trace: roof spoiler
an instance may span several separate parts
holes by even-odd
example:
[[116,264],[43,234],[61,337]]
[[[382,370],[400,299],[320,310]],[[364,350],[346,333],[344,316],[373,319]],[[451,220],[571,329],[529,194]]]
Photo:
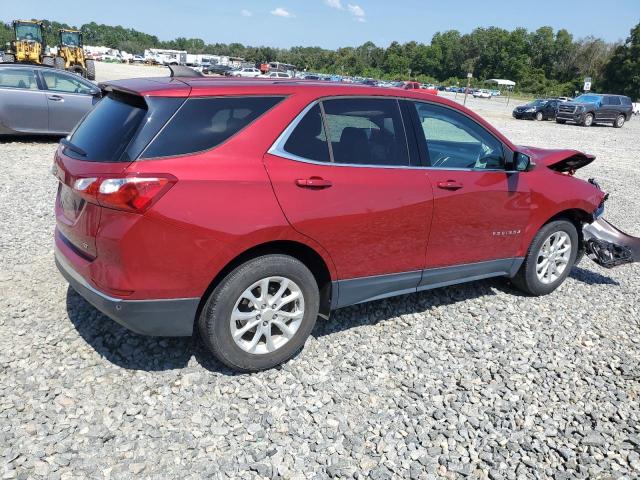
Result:
[[181,65],[167,65],[170,70],[170,77],[204,77],[204,74],[189,67]]

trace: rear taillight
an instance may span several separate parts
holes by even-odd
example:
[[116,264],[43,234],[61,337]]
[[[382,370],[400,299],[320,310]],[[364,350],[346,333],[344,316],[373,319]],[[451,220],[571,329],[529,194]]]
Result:
[[167,174],[159,175],[155,175],[115,177],[80,177],[75,179],[72,184],[73,188],[81,197],[90,202],[99,204],[104,207],[138,213],[143,213],[176,183],[176,178]]

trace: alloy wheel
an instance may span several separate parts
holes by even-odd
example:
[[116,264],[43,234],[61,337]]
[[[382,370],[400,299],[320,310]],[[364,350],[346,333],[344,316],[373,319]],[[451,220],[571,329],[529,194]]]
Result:
[[262,279],[254,283],[245,290],[236,301],[230,319],[230,328],[232,337],[238,347],[246,352],[254,354],[265,354],[274,352],[287,343],[297,332],[302,322],[304,315],[304,296],[299,286],[289,278],[278,276],[270,276]]
[[544,242],[538,254],[536,265],[536,272],[538,280],[544,284],[550,284],[556,281],[564,272],[570,260],[572,251],[572,244],[570,236],[565,231],[556,231],[549,236]]

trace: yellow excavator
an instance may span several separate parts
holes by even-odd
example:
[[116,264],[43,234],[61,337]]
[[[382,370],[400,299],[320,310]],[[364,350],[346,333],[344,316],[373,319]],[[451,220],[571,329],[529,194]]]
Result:
[[57,56],[54,59],[54,66],[59,69],[67,70],[81,75],[91,80],[95,80],[95,65],[94,60],[86,58],[83,48],[83,41],[82,34],[79,30],[65,29],[59,29],[59,40]]
[[32,20],[13,20],[13,26],[15,39],[11,42],[8,42],[2,57],[2,61],[12,63],[16,62],[21,63],[26,63],[41,64],[50,66],[54,66],[54,58],[46,52],[46,46],[43,33],[43,22]]

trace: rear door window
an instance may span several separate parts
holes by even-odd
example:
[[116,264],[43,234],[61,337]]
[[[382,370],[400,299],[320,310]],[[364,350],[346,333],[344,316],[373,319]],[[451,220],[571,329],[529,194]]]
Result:
[[205,151],[217,146],[237,133],[281,101],[283,97],[211,97],[209,98],[191,98],[187,100],[159,134],[144,151],[141,158],[151,158],[182,155]]
[[320,107],[317,103],[299,122],[285,143],[284,148],[286,152],[301,158],[321,162],[330,162],[330,156]]
[[410,165],[406,138],[398,102],[394,99],[352,98],[326,100],[322,102],[326,119],[327,129],[334,162],[348,164],[379,166],[406,166]]
[[38,86],[35,75],[33,70],[29,69],[11,68],[0,69],[0,87],[11,88],[34,90],[38,90]]

